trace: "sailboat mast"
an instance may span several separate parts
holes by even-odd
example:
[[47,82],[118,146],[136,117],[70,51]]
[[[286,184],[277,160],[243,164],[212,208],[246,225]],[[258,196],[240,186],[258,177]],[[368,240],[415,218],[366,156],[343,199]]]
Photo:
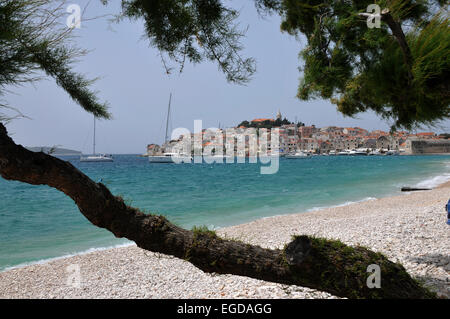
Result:
[[96,119],[94,115],[94,128],[93,143],[93,155],[97,154],[96,153],[96,148],[95,150],[96,144]]
[[166,123],[165,140],[164,142],[167,143],[168,139],[168,130],[170,114],[170,110],[172,97],[172,93],[170,93],[170,97],[169,101],[167,117]]

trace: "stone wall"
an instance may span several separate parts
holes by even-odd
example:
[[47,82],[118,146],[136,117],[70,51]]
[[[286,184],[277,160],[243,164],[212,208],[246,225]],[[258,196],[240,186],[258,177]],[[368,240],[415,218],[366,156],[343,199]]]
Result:
[[446,153],[450,154],[450,140],[435,140],[431,141],[425,140],[408,140],[407,143],[407,147],[406,151],[410,154],[441,154]]

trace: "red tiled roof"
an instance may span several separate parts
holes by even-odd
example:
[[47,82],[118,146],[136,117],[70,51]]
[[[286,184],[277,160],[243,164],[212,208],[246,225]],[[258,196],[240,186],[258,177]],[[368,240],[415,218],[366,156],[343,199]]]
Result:
[[422,133],[418,133],[415,135],[420,136],[432,136],[436,135],[432,132],[424,132]]
[[254,122],[258,122],[271,121],[275,121],[272,119],[265,119],[261,118],[263,119],[255,119],[251,121]]

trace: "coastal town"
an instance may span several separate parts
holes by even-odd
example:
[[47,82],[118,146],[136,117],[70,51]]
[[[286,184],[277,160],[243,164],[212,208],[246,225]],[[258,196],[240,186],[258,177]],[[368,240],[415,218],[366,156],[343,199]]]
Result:
[[[306,125],[300,122],[292,123],[282,116],[279,110],[275,118],[259,118],[248,121],[244,121],[235,127],[226,129],[217,129],[213,132],[204,129],[199,133],[193,133],[189,136],[182,135],[177,139],[166,141],[163,145],[151,144],[147,146],[147,156],[152,156],[164,153],[186,154],[185,142],[187,138],[191,144],[191,153],[194,154],[194,141],[201,141],[202,147],[201,153],[207,149],[217,154],[222,147],[224,155],[227,148],[234,148],[236,156],[248,156],[250,145],[248,136],[250,129],[255,129],[267,135],[268,144],[266,150],[270,153],[272,144],[270,140],[271,130],[277,129],[279,136],[278,152],[281,156],[289,154],[303,153],[309,155],[402,155],[425,154],[443,154],[450,153],[450,134],[437,134],[433,132],[426,132],[414,133],[403,131],[397,131],[392,133],[380,130],[369,131],[359,127],[341,127],[335,126],[317,127],[313,125]],[[240,135],[245,137],[245,151],[239,153],[237,146]],[[258,145],[258,152],[262,152],[261,145]]]

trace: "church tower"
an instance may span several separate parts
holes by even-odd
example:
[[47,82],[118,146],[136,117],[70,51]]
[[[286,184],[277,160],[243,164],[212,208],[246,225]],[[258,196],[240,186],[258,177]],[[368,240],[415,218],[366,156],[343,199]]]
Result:
[[277,114],[277,119],[281,119],[280,120],[282,119],[282,115],[280,109]]

